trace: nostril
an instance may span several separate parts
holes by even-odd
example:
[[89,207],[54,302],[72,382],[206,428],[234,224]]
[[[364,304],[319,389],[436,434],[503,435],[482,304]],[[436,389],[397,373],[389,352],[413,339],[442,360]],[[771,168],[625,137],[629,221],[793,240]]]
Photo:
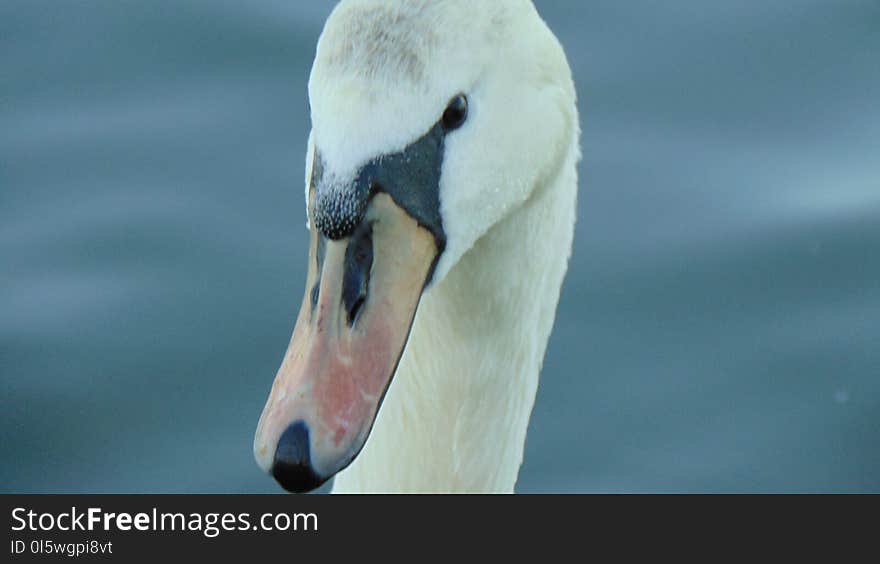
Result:
[[349,315],[349,319],[353,321],[353,320],[357,319],[359,313],[366,300],[366,296],[360,294],[357,298],[351,308]]
[[346,249],[343,280],[342,299],[347,314],[349,326],[353,325],[366,302],[373,259],[372,228],[366,221],[354,233]]
[[272,467],[272,475],[285,490],[296,493],[302,493],[315,489],[325,482],[327,478],[323,478],[316,473],[311,463],[309,430],[304,421],[296,421],[289,426],[280,437],[277,444]]

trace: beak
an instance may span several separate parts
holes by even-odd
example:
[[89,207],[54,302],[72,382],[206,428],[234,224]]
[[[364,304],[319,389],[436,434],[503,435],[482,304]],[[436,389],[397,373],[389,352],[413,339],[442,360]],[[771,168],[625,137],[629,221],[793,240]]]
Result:
[[435,237],[385,193],[377,193],[370,201],[360,223],[349,236],[339,240],[326,239],[312,223],[309,264],[306,292],[291,340],[259,422],[253,447],[258,464],[289,491],[300,492],[314,489],[351,463],[364,445],[405,346],[423,288],[429,278],[439,252]]

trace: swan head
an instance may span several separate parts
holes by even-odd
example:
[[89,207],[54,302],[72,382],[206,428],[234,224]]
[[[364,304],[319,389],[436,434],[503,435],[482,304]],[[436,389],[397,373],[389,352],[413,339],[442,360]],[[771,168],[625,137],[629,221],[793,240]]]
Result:
[[563,51],[528,0],[400,0],[344,0],[333,10],[319,40],[309,85],[312,126],[307,155],[306,194],[310,247],[306,292],[291,342],[258,425],[254,446],[257,462],[291,492],[312,490],[352,462],[364,445],[403,352],[421,296],[437,285],[479,238],[554,176],[578,132],[573,85]]

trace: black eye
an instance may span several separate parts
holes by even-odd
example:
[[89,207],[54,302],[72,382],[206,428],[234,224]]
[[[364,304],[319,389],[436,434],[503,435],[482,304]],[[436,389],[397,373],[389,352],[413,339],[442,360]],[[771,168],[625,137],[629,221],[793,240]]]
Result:
[[443,127],[447,132],[458,128],[466,121],[468,108],[467,96],[459,94],[450,101],[441,118]]

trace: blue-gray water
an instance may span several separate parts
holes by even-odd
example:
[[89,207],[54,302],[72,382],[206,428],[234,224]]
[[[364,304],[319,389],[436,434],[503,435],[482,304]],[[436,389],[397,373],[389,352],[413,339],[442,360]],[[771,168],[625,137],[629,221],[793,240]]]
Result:
[[[538,1],[537,5],[567,50],[581,98],[584,155],[575,248],[541,382],[518,489],[522,491],[880,491],[880,2],[874,0],[623,1]],[[331,2],[182,0],[152,2],[7,0],[0,5],[0,445],[0,491],[39,492],[278,492],[252,461],[251,443],[255,425],[288,339],[303,291],[306,249],[302,189],[308,118],[306,83],[315,43]]]

